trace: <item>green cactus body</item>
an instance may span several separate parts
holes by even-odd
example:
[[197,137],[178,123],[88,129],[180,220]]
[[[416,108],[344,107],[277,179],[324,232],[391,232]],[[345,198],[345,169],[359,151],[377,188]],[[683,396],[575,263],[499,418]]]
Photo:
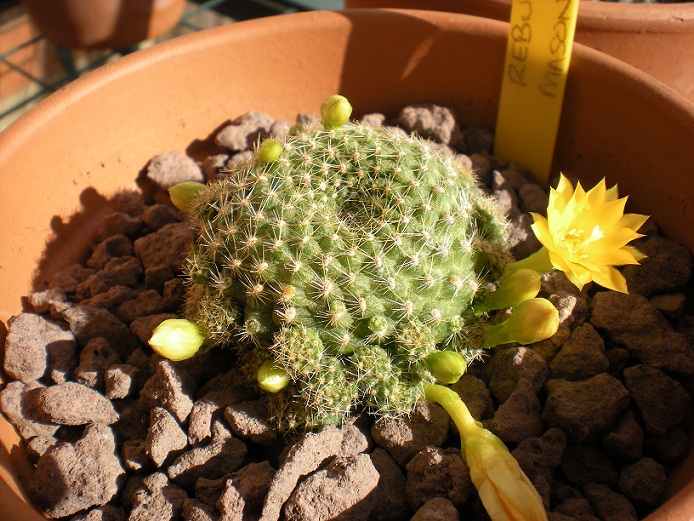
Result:
[[290,375],[290,386],[267,397],[281,428],[311,428],[327,423],[339,423],[350,409],[361,402],[372,412],[387,416],[408,414],[423,395],[423,385],[434,380],[423,359],[437,349],[455,350],[469,361],[480,355],[486,314],[473,311],[474,298],[485,282],[499,278],[509,258],[505,238],[505,222],[496,212],[490,199],[482,194],[472,173],[452,156],[439,154],[427,141],[395,131],[349,123],[336,129],[306,128],[290,134],[268,161],[256,159],[196,193],[190,215],[200,234],[187,263],[189,283],[185,314],[202,328],[211,345],[245,344],[251,371],[268,359]]

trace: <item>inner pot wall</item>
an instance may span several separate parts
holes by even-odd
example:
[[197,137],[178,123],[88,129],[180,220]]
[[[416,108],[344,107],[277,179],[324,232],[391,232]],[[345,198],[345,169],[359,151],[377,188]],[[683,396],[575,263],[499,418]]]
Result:
[[[578,42],[615,57],[653,76],[694,102],[694,2],[654,4],[642,4],[589,0],[580,0],[575,38]],[[427,0],[427,9],[453,12],[485,17],[506,21],[510,20],[511,0]],[[422,5],[421,0],[345,0],[346,7],[417,8]]]
[[[337,92],[348,96],[358,115],[376,111],[392,113],[407,103],[430,101],[453,108],[462,124],[492,128],[495,124],[508,24],[464,15],[408,11],[351,10],[347,12],[313,12],[249,21],[184,36],[127,56],[80,79],[48,98],[0,135],[0,189],[4,199],[0,209],[0,320],[21,312],[22,297],[32,290],[42,290],[55,272],[83,257],[102,216],[108,212],[102,200],[119,189],[134,188],[137,175],[151,156],[169,149],[201,157],[211,131],[248,110],[262,110],[277,118],[293,119],[297,112],[313,112],[327,95]],[[618,181],[622,194],[630,194],[630,211],[653,214],[669,237],[693,249],[694,179],[690,174],[694,110],[684,99],[639,72],[593,50],[577,45],[574,52],[553,169],[591,185],[606,175],[609,186]],[[0,419],[0,510],[7,521],[37,519],[19,498],[15,467],[24,460],[13,428]],[[694,509],[693,456],[671,478],[671,491],[687,487],[649,520],[681,519]]]

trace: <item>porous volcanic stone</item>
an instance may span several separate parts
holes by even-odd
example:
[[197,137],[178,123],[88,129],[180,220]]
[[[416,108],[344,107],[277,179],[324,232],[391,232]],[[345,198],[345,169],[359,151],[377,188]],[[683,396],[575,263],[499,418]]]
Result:
[[28,383],[42,378],[47,371],[50,359],[63,360],[61,369],[54,363],[54,372],[62,372],[62,378],[56,375],[54,379],[64,380],[66,375],[72,368],[67,361],[75,356],[76,342],[74,335],[53,321],[44,316],[32,313],[23,313],[12,319],[6,339],[3,366],[7,374],[14,379]]
[[611,428],[618,417],[630,403],[629,394],[620,381],[605,372],[583,381],[575,382],[559,379],[548,380],[546,387],[547,397],[542,414],[542,418],[549,426],[563,428],[571,440],[577,443],[585,443],[593,440],[604,434]]
[[299,484],[289,498],[283,510],[285,521],[303,521],[309,519],[316,521],[339,519],[354,521],[367,520],[376,500],[376,496],[373,492],[378,483],[379,476],[368,455],[363,454],[349,457],[337,457],[323,470],[317,471]]
[[28,483],[29,489],[36,502],[42,506],[47,514],[54,517],[61,517],[73,514],[90,507],[108,503],[117,494],[119,485],[125,473],[115,452],[116,445],[113,433],[108,426],[101,424],[92,424],[87,426],[82,437],[73,445],[65,442],[60,442],[48,450],[39,460],[32,478]]
[[684,334],[676,332],[666,318],[643,296],[603,291],[596,294],[591,303],[591,323],[599,330],[605,333],[610,340],[628,349],[633,357],[644,363],[661,370],[694,377],[694,346],[690,344]]
[[85,425],[91,423],[99,423],[108,425],[116,422],[120,418],[112,404],[105,396],[90,388],[74,382],[65,383],[43,388],[39,392],[37,406],[47,421],[61,425]]

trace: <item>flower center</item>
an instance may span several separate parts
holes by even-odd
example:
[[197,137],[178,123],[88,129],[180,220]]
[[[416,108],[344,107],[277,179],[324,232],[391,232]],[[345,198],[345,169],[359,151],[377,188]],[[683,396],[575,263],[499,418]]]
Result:
[[566,246],[569,251],[570,255],[582,260],[586,260],[589,256],[586,252],[587,248],[594,242],[604,237],[604,233],[597,224],[593,229],[589,235],[582,229],[573,228],[567,231],[563,230],[559,233],[559,237],[562,243]]

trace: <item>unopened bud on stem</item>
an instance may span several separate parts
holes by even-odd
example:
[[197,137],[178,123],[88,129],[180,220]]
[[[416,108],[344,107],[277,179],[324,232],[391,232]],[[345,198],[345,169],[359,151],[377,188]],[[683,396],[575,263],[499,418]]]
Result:
[[540,276],[536,271],[529,269],[518,269],[520,270],[504,275],[499,282],[499,286],[496,291],[485,293],[483,300],[475,308],[481,311],[485,311],[501,309],[516,306],[525,301],[536,297],[541,287],[541,281]]
[[485,347],[491,347],[512,342],[517,342],[524,345],[531,344],[549,338],[557,331],[559,323],[558,311],[549,300],[541,298],[535,298],[524,301],[514,308],[509,318],[500,324],[485,327]]
[[168,189],[170,198],[175,207],[186,213],[189,213],[194,199],[198,192],[205,187],[205,184],[196,182],[188,181],[190,182],[184,182],[173,186]]
[[320,109],[323,125],[327,130],[339,128],[344,125],[350,118],[352,111],[352,107],[348,100],[343,96],[339,95],[333,95],[326,99],[321,105]]
[[458,353],[453,351],[435,351],[427,356],[425,360],[430,371],[437,380],[444,384],[451,384],[456,383],[465,372],[467,367],[466,363],[462,356]]

